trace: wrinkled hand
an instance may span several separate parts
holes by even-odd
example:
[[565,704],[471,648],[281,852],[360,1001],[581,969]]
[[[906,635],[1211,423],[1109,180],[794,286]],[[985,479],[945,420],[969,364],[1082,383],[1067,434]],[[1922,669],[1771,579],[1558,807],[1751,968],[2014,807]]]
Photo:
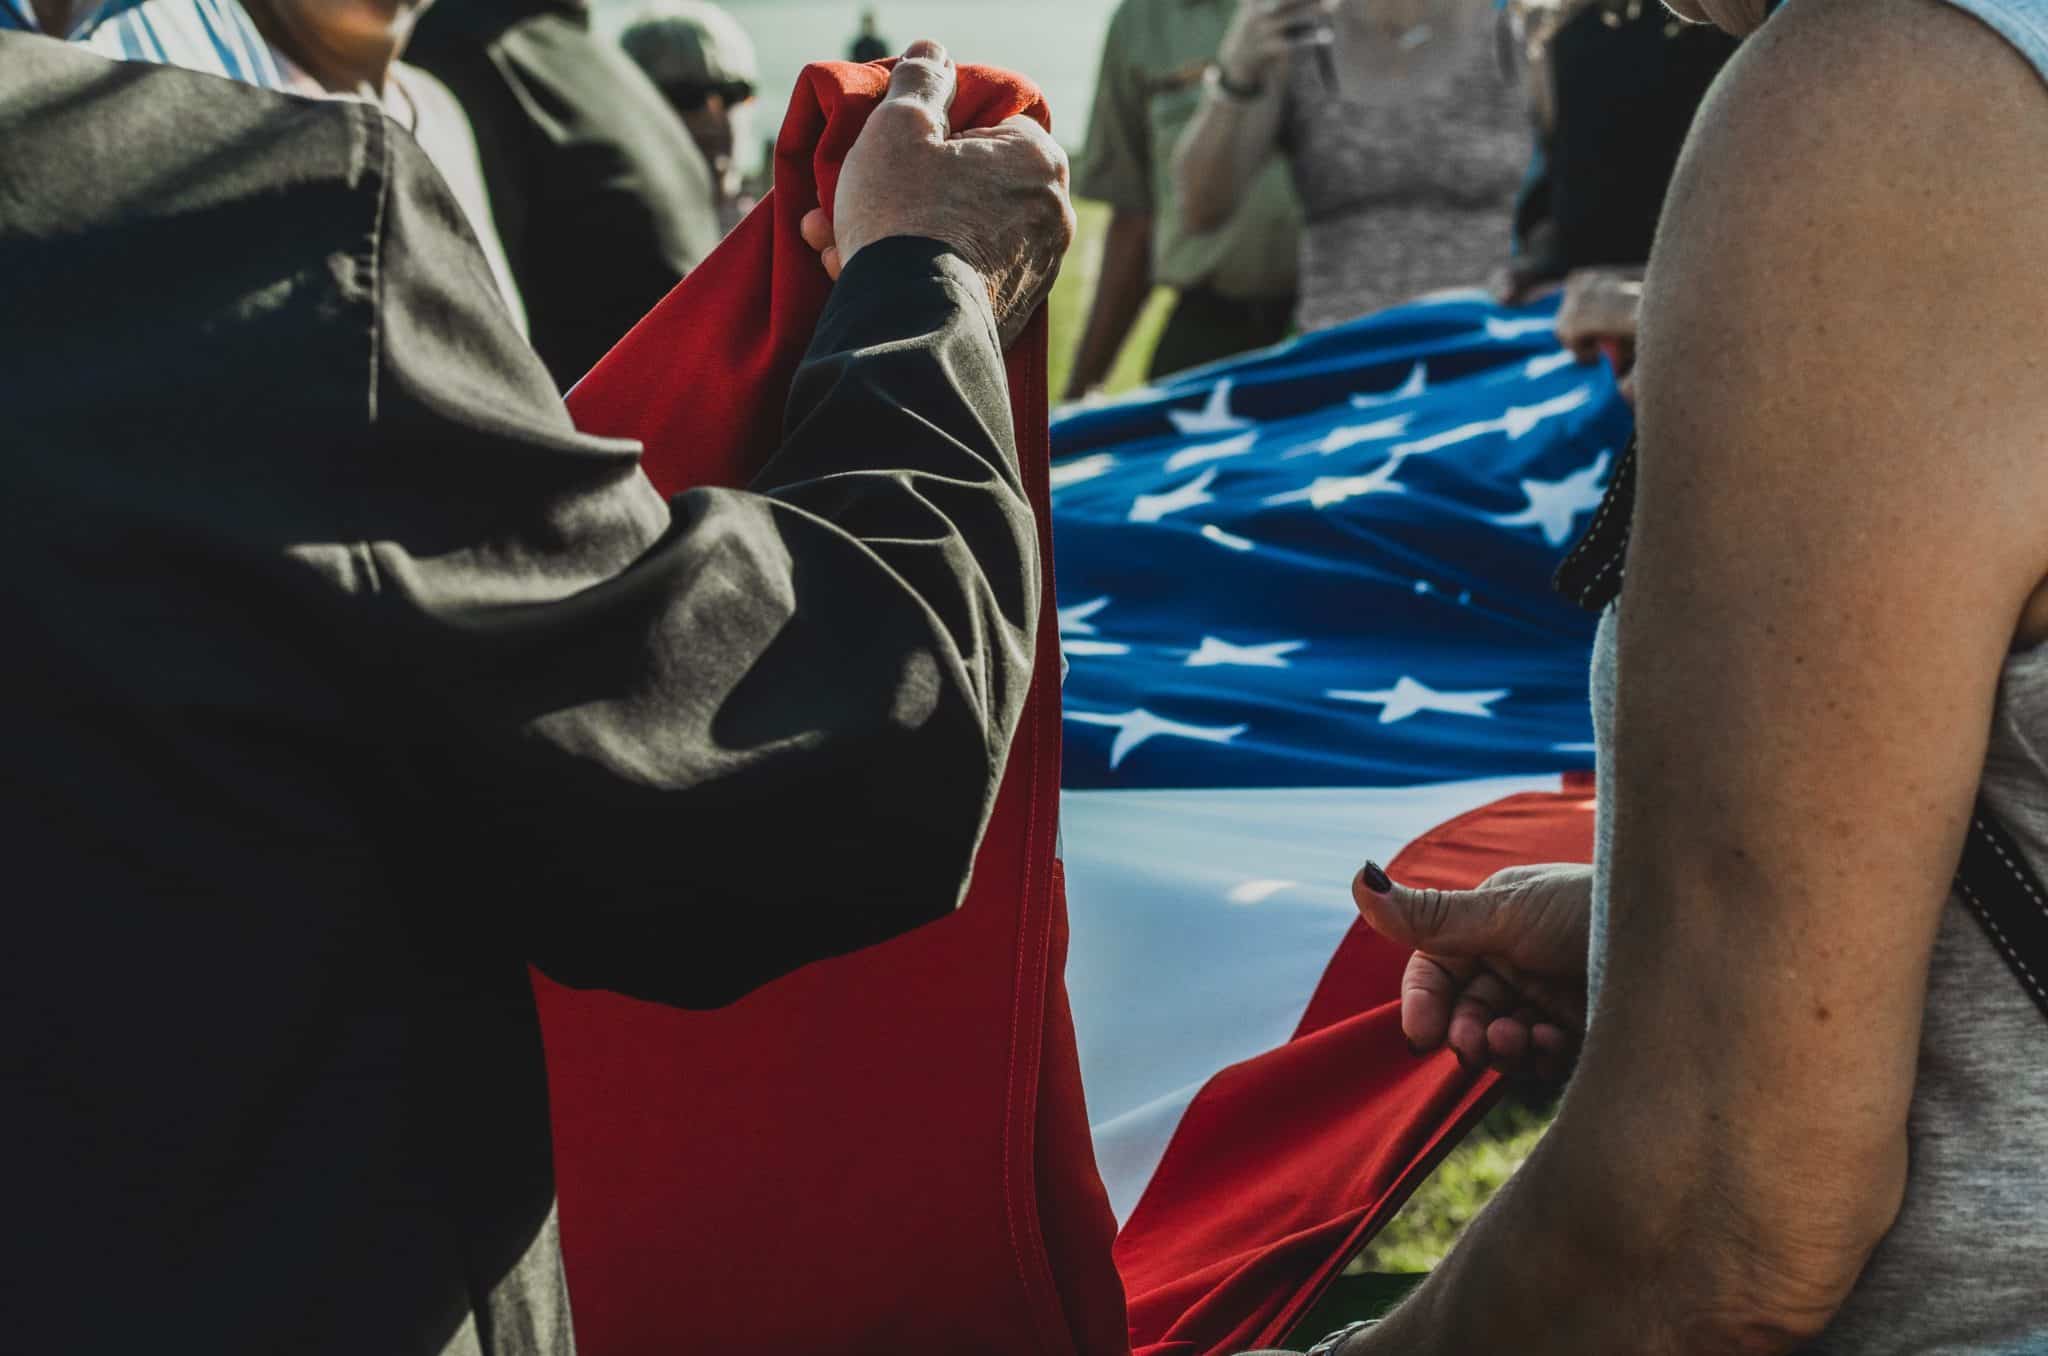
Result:
[[1623,394],[1633,400],[1633,375],[1642,291],[1641,271],[1604,268],[1575,270],[1568,278],[1557,321],[1558,340],[1584,361],[1595,361],[1604,353],[1611,357],[1623,386]]
[[1288,54],[1310,34],[1327,25],[1339,0],[1241,0],[1219,47],[1216,60],[1226,78],[1238,86],[1262,86]]
[[833,215],[814,209],[801,223],[802,234],[833,278],[869,243],[899,235],[934,239],[955,251],[986,280],[1004,346],[1012,343],[1050,291],[1075,230],[1075,214],[1068,195],[1069,168],[1065,152],[1039,124],[1019,115],[995,127],[950,134],[949,111],[957,87],[955,64],[938,43],[914,43],[894,70],[887,95],[875,109],[843,164]]
[[1390,883],[1384,892],[1372,888],[1386,878],[1370,865],[1353,882],[1354,899],[1369,925],[1394,941],[1417,948],[1402,980],[1401,1018],[1404,1033],[1418,1054],[1450,1046],[1466,1069],[1493,1068],[1554,1078],[1569,1068],[1584,1032],[1592,870],[1579,865],[1546,865],[1504,869],[1470,892],[1411,889]]

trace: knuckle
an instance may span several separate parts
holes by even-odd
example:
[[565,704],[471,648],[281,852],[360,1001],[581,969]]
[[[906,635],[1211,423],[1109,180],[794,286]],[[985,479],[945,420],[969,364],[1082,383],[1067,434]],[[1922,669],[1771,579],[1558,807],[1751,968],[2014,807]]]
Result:
[[902,57],[891,76],[891,85],[900,87],[926,89],[940,85],[945,77],[945,68],[929,54]]
[[1448,892],[1433,888],[1407,890],[1407,916],[1413,930],[1420,936],[1433,936],[1443,931],[1450,917],[1451,898]]
[[870,118],[870,126],[879,122],[884,132],[893,136],[908,138],[926,138],[943,132],[940,122],[929,106],[920,101],[907,98],[899,98],[886,101],[875,109]]
[[1054,178],[1059,184],[1064,185],[1069,181],[1071,170],[1071,161],[1067,151],[1049,136],[1044,139],[1050,169]]

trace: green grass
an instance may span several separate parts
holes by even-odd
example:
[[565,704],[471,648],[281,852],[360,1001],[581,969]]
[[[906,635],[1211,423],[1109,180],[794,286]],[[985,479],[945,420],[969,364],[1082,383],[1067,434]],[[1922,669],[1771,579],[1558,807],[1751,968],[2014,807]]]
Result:
[[1431,1271],[1448,1253],[1459,1236],[1533,1150],[1549,1126],[1552,1114],[1549,1109],[1535,1109],[1511,1098],[1500,1103],[1444,1161],[1353,1265],[1353,1271],[1384,1273],[1417,1273]]
[[1396,1304],[1448,1255],[1458,1238],[1531,1153],[1551,1123],[1555,1111],[1509,1098],[1500,1103],[1422,1184],[1398,1214],[1350,1265],[1304,1318],[1288,1341],[1298,1351],[1353,1321],[1380,1317]]
[[[1075,240],[1048,304],[1050,333],[1050,376],[1052,396],[1056,404],[1063,393],[1099,276],[1104,238],[1110,210],[1101,203],[1077,201],[1078,226]],[[1116,394],[1143,384],[1145,372],[1174,296],[1167,288],[1157,289],[1138,319],[1103,390]]]

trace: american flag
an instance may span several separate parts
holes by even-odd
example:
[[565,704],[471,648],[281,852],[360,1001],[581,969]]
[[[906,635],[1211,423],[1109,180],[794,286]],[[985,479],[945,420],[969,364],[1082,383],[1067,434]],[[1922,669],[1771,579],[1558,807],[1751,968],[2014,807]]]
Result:
[[[1270,1335],[1397,1201],[1360,1201],[1354,1165],[1385,1125],[1318,1105],[1303,1041],[1347,1022],[1387,973],[1358,926],[1348,882],[1367,856],[1444,884],[1506,862],[1582,854],[1591,840],[1587,682],[1593,620],[1549,591],[1551,570],[1598,505],[1633,424],[1608,372],[1558,349],[1548,308],[1507,310],[1464,292],[1404,307],[1055,421],[1053,476],[1061,638],[1067,659],[1063,826],[1072,933],[1068,980],[1099,1167],[1122,1229],[1117,1248],[1140,1350],[1210,1351],[1218,1333]],[[1281,1150],[1259,1137],[1259,1117],[1293,1123]]]

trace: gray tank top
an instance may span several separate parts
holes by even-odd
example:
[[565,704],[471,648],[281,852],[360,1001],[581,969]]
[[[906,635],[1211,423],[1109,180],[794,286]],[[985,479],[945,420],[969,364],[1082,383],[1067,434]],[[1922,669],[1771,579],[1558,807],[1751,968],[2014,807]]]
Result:
[[[2048,1351],[2048,1024],[1966,906],[1952,898],[1941,921],[1932,963],[1916,1085],[1909,1121],[1910,1167],[1904,1209],[1835,1322],[1811,1351],[1829,1356],[2041,1356]],[[2048,743],[2048,646],[2013,656],[2004,671],[1982,791],[2039,874],[2048,875],[2048,763],[2037,740]],[[1608,737],[1613,725],[1616,674],[1615,613],[1611,607],[1599,627],[1592,674],[1592,707],[1598,742],[1599,815],[1591,980],[1597,1000],[1606,918],[1613,771]]]
[[1492,0],[1390,0],[1386,3],[1346,3],[1334,17],[1333,86],[1312,51],[1297,52],[1286,80],[1283,143],[1307,223],[1302,240],[1299,322],[1304,330],[1324,328],[1445,288],[1481,285],[1508,254],[1514,199],[1530,158],[1533,136],[1519,85],[1502,70],[1496,44],[1497,12]]

